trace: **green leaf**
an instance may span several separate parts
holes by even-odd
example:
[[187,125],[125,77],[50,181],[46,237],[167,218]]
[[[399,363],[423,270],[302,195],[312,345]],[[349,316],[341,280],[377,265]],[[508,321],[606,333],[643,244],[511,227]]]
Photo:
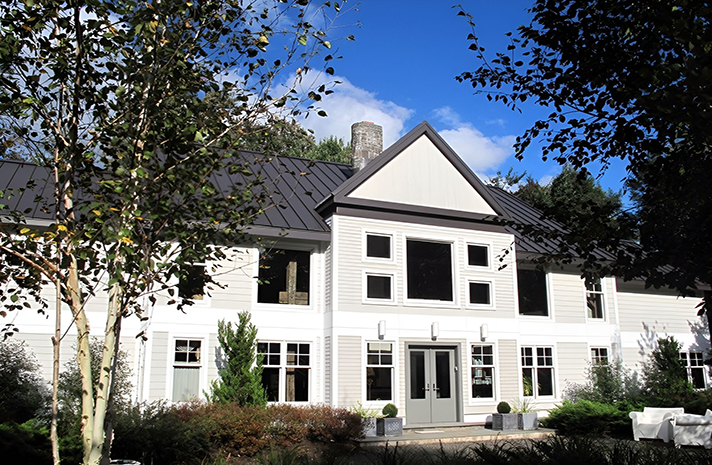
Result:
[[304,35],[302,35],[298,37],[298,43],[304,46],[308,45],[307,44],[307,37]]

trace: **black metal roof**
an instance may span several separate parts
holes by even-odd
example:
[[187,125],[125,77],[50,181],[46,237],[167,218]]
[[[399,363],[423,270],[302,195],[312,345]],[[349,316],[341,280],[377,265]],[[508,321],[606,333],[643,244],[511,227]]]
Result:
[[[282,156],[267,158],[256,152],[239,152],[240,157],[250,159],[253,170],[264,177],[266,190],[271,194],[275,206],[265,209],[264,213],[256,218],[250,227],[250,232],[255,235],[276,236],[283,229],[288,230],[293,238],[330,240],[330,229],[315,209],[316,204],[324,198],[351,176],[351,167],[345,164]],[[0,190],[3,194],[0,198],[0,215],[6,216],[7,212],[16,211],[22,213],[29,220],[48,222],[54,217],[52,170],[27,162],[0,159]],[[229,184],[238,181],[236,175],[225,174],[225,176],[216,176],[213,182],[227,191]]]
[[[261,162],[252,164],[265,178],[265,188],[271,193],[276,206],[265,209],[265,213],[257,217],[249,228],[251,234],[260,236],[275,237],[283,230],[289,231],[289,238],[330,241],[330,229],[318,211],[319,206],[331,201],[356,181],[369,173],[364,171],[353,177],[350,165],[283,156],[268,158],[257,152],[243,151],[238,154],[242,157]],[[0,159],[0,191],[4,192],[4,198],[0,197],[0,210],[22,212],[29,220],[52,221],[53,182],[49,182],[52,175],[52,170],[31,163]],[[527,225],[540,225],[557,230],[563,230],[562,226],[551,220],[542,220],[540,212],[516,197],[498,188],[486,187],[477,178],[478,191],[483,191],[486,199],[491,200],[501,217]],[[556,252],[560,244],[554,239],[525,237],[516,228],[505,228],[516,237],[517,253],[542,254]],[[217,185],[227,189],[226,183],[236,182],[233,174],[215,180]],[[430,126],[418,126],[420,132],[429,133]],[[604,259],[611,258],[601,250],[599,258]]]

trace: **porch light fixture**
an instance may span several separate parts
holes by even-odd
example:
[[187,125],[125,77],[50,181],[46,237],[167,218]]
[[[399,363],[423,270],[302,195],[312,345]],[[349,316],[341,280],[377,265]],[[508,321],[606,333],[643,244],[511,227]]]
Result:
[[386,324],[385,320],[380,320],[378,324],[378,339],[383,340],[385,336],[386,330]]
[[437,340],[437,339],[439,335],[439,323],[437,322],[433,322],[431,326],[431,334],[432,340]]
[[482,341],[484,341],[487,339],[488,335],[488,325],[486,324],[482,324],[480,328],[480,336]]

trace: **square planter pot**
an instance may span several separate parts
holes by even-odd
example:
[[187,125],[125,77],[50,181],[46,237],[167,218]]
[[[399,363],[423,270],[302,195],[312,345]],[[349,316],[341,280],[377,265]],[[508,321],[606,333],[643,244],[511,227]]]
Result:
[[513,413],[509,413],[505,414],[496,413],[492,415],[492,429],[497,430],[504,431],[517,430],[519,421],[518,418],[518,414]]
[[378,418],[377,421],[377,432],[378,436],[401,436],[403,433],[403,418]]
[[518,414],[518,429],[523,430],[533,430],[538,429],[538,416],[536,412],[531,412],[533,413],[528,413]]
[[377,437],[377,418],[362,418],[362,430],[365,437]]

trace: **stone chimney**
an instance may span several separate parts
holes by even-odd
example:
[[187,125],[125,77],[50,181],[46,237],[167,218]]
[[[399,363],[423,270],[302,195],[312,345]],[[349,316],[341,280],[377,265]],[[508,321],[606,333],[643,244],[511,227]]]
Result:
[[367,164],[378,156],[383,150],[383,140],[382,127],[371,122],[365,121],[354,123],[351,128],[352,164],[355,171],[363,169]]

